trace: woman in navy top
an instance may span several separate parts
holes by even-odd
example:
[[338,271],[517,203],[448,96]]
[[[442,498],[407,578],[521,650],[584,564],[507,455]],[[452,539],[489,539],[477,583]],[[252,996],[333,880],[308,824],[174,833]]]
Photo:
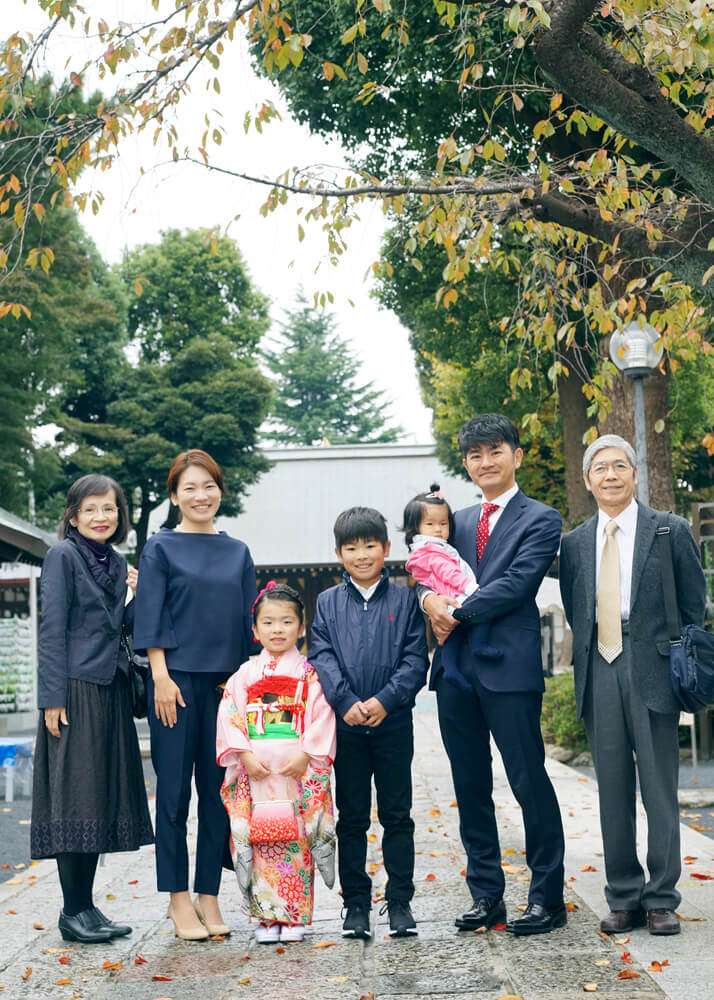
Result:
[[[231,932],[222,919],[217,899],[229,832],[227,816],[220,797],[224,770],[216,764],[216,716],[222,693],[219,685],[248,658],[251,632],[250,611],[256,592],[254,564],[246,544],[216,530],[214,522],[224,491],[223,471],[207,453],[196,449],[179,454],[168,473],[168,493],[181,518],[175,530],[165,527],[149,539],[142,552],[136,601],[134,639],[137,650],[146,650],[151,666],[149,718],[152,758],[157,777],[156,804],[156,857],[158,890],[172,894],[167,916],[173,920],[177,937],[194,940]],[[198,797],[198,831],[194,887],[197,897],[192,903],[188,888],[188,858],[186,827],[194,772]]]

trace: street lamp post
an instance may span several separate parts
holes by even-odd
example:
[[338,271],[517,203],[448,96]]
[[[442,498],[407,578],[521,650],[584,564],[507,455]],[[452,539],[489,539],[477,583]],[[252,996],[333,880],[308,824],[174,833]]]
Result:
[[641,325],[635,321],[611,335],[609,350],[610,356],[617,368],[633,381],[634,400],[635,446],[638,463],[638,496],[644,504],[649,504],[649,490],[647,456],[646,421],[644,399],[644,379],[650,375],[660,362],[663,350],[657,330],[648,324]]

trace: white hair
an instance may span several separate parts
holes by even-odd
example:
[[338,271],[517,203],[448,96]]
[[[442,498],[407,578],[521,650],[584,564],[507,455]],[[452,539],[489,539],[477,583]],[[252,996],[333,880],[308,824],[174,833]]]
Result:
[[623,451],[633,469],[637,470],[637,458],[634,450],[630,443],[618,435],[612,434],[607,434],[599,437],[589,445],[584,454],[583,459],[583,474],[587,477],[594,459],[597,453],[607,448],[616,448]]

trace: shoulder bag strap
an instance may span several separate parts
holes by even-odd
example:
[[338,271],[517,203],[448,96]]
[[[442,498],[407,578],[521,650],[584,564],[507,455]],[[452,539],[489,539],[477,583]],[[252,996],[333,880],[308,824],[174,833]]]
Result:
[[681,634],[679,613],[673,565],[670,526],[662,525],[656,529],[656,540],[658,547],[658,555],[662,580],[668,634],[671,642],[677,642],[681,640]]

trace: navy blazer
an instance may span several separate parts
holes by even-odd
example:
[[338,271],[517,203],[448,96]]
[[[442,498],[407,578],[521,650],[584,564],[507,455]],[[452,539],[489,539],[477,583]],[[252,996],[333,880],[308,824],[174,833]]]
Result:
[[91,557],[73,538],[66,538],[52,547],[44,559],[40,581],[42,613],[39,632],[38,653],[38,708],[67,706],[67,682],[71,678],[108,686],[114,678],[120,654],[120,639],[122,624],[130,626],[133,615],[133,602],[125,608],[127,585],[126,562],[117,551],[112,554],[113,565],[110,576],[96,567],[93,574],[90,564]]
[[[476,575],[479,588],[453,614],[460,623],[449,641],[455,641],[462,647],[461,655],[470,656],[480,682],[489,690],[504,692],[529,691],[540,692],[544,690],[540,630],[540,618],[535,598],[540,585],[558,550],[563,520],[556,510],[528,497],[519,490],[506,506],[493,529],[481,560],[477,562],[476,542],[477,526],[481,511],[481,504],[456,512],[454,544],[461,556],[470,564]],[[489,624],[488,648],[497,655],[479,656],[479,641],[471,642],[471,625]],[[433,689],[441,671],[440,656],[438,650],[434,660],[430,685]],[[468,650],[462,649],[465,642],[469,642]]]

